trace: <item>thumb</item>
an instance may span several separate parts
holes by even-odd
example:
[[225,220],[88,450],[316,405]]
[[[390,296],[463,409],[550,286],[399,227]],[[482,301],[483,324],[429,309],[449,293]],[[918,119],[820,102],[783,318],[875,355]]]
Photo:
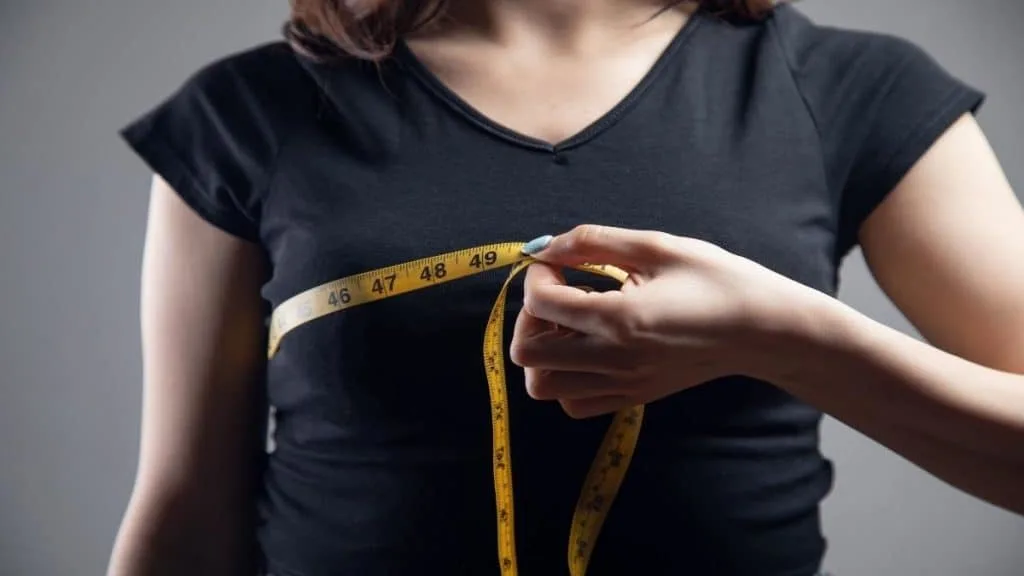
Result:
[[586,263],[598,265],[606,264],[633,271],[648,271],[652,268],[661,266],[672,252],[673,236],[661,232],[613,227],[609,226],[588,224],[577,226],[568,232],[554,236],[543,236],[528,243],[523,249],[524,253],[544,262],[564,266],[575,266]]

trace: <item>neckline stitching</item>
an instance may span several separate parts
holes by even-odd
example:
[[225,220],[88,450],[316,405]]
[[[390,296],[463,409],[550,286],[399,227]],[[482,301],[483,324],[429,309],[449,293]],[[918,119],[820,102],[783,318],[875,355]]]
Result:
[[492,119],[472,105],[443,82],[414,54],[402,38],[396,42],[396,54],[400,63],[404,64],[416,79],[438,98],[476,126],[499,138],[527,148],[552,153],[559,153],[583,145],[608,129],[634,107],[662,75],[663,71],[702,22],[703,9],[697,8],[636,85],[620,100],[606,112],[576,133],[555,144],[519,132]]

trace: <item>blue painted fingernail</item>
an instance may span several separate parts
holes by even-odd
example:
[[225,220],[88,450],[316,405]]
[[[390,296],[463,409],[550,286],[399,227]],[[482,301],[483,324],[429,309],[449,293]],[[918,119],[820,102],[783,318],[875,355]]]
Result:
[[550,235],[545,235],[534,239],[524,245],[521,250],[523,254],[530,255],[538,253],[546,248],[550,244],[554,237]]

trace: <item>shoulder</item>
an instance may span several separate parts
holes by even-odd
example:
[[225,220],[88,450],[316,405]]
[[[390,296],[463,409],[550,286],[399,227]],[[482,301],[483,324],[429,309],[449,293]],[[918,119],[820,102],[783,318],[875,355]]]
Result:
[[874,59],[883,62],[898,62],[907,58],[925,56],[925,52],[920,46],[905,38],[895,35],[875,31],[840,27],[818,23],[793,6],[780,5],[768,22],[774,33],[788,54],[801,62],[816,58],[839,58],[840,65],[852,60]]
[[298,56],[286,42],[273,42],[252,47],[211,60],[177,83],[176,88],[126,128],[124,133],[138,140],[143,137],[160,140],[167,146],[178,146],[184,154],[184,146],[198,146],[208,152],[243,152],[252,157],[260,155],[273,156],[296,126],[315,117],[319,100],[317,83],[306,71]]
[[927,124],[948,122],[948,115],[976,111],[985,97],[981,92],[961,80],[922,47],[911,40],[894,35],[871,31],[840,28],[816,23],[790,5],[782,5],[767,23],[783,54],[794,79],[820,130],[828,132],[847,143],[873,125],[877,136],[895,139],[913,136],[912,132],[927,131]]
[[[788,2],[783,2],[774,9],[770,16],[758,22],[735,22],[720,18],[706,18],[705,26],[713,31],[703,37],[709,42],[707,51],[714,53],[713,62],[721,63],[725,54],[749,75],[767,78],[792,80],[802,96],[813,108],[835,106],[837,97],[849,103],[860,95],[868,98],[886,90],[896,80],[907,74],[906,81],[923,80],[922,86],[949,83],[952,79],[936,60],[919,45],[904,37],[876,31],[840,27],[817,22]],[[781,84],[775,83],[771,88],[776,96]]]
[[781,6],[767,24],[782,50],[821,139],[824,160],[832,189],[837,192],[840,204],[839,254],[843,254],[855,243],[858,227],[943,133],[961,116],[977,111],[984,100],[984,93],[958,78],[919,45],[907,39],[884,33],[841,28],[817,24],[791,6]]
[[225,114],[241,114],[273,117],[316,104],[317,85],[301,63],[301,58],[286,42],[272,42],[225,55],[203,66],[186,79],[175,96],[188,100],[197,100]]
[[278,42],[258,46],[221,57],[207,64],[182,81],[170,95],[121,130],[121,135],[136,153],[201,215],[222,229],[249,240],[257,238],[260,208],[280,154],[286,143],[303,125],[315,121],[319,101],[317,85],[299,62],[298,57],[286,43]]
[[855,77],[861,81],[878,80],[908,67],[937,67],[934,59],[919,45],[903,37],[885,33],[819,24],[792,6],[780,5],[768,23],[772,34],[784,53],[793,72],[799,77],[821,76],[838,79]]
[[931,54],[920,45],[906,38],[880,32],[837,27],[819,24],[793,6],[783,5],[777,8],[769,23],[772,35],[777,41],[797,79],[811,85],[812,89],[836,85],[848,89],[880,89],[902,74],[947,77],[946,73]]

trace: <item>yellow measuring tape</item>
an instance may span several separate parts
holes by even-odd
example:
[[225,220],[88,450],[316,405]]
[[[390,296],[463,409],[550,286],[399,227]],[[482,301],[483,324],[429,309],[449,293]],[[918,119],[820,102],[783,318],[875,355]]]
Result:
[[[491,310],[484,334],[483,355],[491,402],[492,462],[496,500],[499,565],[503,576],[517,576],[508,402],[505,379],[503,328],[508,288],[512,280],[536,260],[522,253],[523,243],[499,243],[461,250],[407,262],[339,279],[302,292],[281,303],[272,313],[269,337],[268,358],[273,357],[285,335],[303,324],[332,313],[499,268],[512,267]],[[584,576],[598,536],[608,511],[619,489],[634,452],[643,416],[643,405],[616,412],[587,475],[574,512],[568,550],[568,563],[571,576]],[[629,274],[612,266],[587,264],[576,268],[607,276],[624,283]]]

